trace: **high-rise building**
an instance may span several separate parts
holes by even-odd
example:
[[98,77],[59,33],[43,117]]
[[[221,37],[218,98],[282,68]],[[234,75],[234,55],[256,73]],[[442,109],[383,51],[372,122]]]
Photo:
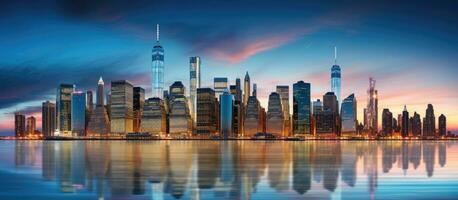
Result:
[[175,137],[186,137],[190,135],[192,131],[192,120],[189,111],[188,102],[187,98],[183,95],[178,94],[174,94],[170,101],[169,120],[169,132],[170,136]]
[[404,109],[402,113],[402,119],[401,136],[404,137],[408,137],[409,135],[409,112],[407,110],[406,106],[404,106]]
[[334,93],[335,92],[327,92],[323,97],[323,110],[329,110],[331,111],[337,116],[339,112],[339,107],[338,103],[337,98]]
[[260,106],[259,102],[257,98],[251,95],[248,99],[244,120],[244,137],[253,137],[256,133],[261,132],[262,132],[262,127],[260,127],[261,120],[260,111]]
[[184,96],[185,94],[185,88],[181,81],[176,81],[169,87],[169,91],[170,91],[168,96],[170,100],[171,100],[177,96]]
[[446,123],[446,119],[445,115],[441,114],[438,119],[439,132],[439,136],[446,136],[447,132]]
[[290,112],[289,93],[289,86],[287,85],[279,85],[276,87],[276,91],[280,96],[282,108],[284,120],[283,131],[283,135],[287,137],[288,136],[290,136],[291,131],[291,121]]
[[436,136],[435,131],[436,126],[435,125],[435,118],[434,109],[432,104],[428,104],[426,111],[425,119],[423,123],[424,123],[424,125],[423,136],[428,137],[432,137]]
[[255,83],[253,83],[253,91],[252,96],[258,97],[257,96],[257,84]]
[[375,84],[376,82],[372,77],[370,78],[369,79],[369,88],[367,92],[368,98],[366,110],[365,115],[365,121],[366,119],[365,127],[369,132],[369,136],[374,137],[375,137],[378,131],[378,92],[375,88]]
[[36,126],[36,118],[32,116],[28,117],[27,118],[26,131],[28,135],[33,135],[35,134]]
[[108,112],[105,106],[104,99],[105,96],[104,91],[104,83],[102,77],[99,78],[98,84],[96,100],[96,106],[94,110],[91,114],[89,122],[87,128],[87,135],[91,136],[100,135],[106,135],[110,133],[110,124]]
[[136,132],[140,132],[142,115],[144,105],[145,101],[145,91],[143,88],[139,87],[134,87],[133,90],[133,131]]
[[87,91],[86,92],[86,109],[91,112],[93,111],[94,104],[93,99],[93,92],[89,90]]
[[72,93],[71,106],[71,114],[72,112],[71,120],[71,124],[72,136],[85,136],[86,131],[86,93],[80,91],[76,91]]
[[312,110],[312,112],[313,114],[319,111],[323,111],[323,102],[319,99],[315,100],[317,101],[313,101]]
[[215,95],[218,99],[219,101],[220,95],[221,95],[225,92],[228,92],[228,79],[224,77],[215,77],[214,80],[214,87]]
[[56,116],[57,114],[56,122],[57,120],[57,127],[61,133],[66,134],[71,134],[71,98],[73,91],[74,93],[75,86],[71,84],[61,84],[58,90],[56,99],[57,109]]
[[22,114],[18,112],[16,112],[15,115],[15,137],[24,137],[26,134],[26,122],[25,115]]
[[330,109],[326,109],[324,110],[318,111],[313,114],[314,119],[315,123],[315,131],[317,136],[325,136],[323,137],[329,136],[333,137],[337,136],[336,131],[337,133],[336,121],[336,117],[335,113],[331,110]]
[[45,136],[53,136],[54,131],[56,127],[55,119],[56,113],[55,115],[56,109],[55,104],[48,101],[42,103],[42,134]]
[[154,97],[163,98],[164,82],[164,50],[162,46],[160,45],[159,40],[159,26],[157,23],[156,38],[156,43],[154,46],[152,50],[152,96]]
[[196,108],[197,104],[197,88],[201,88],[201,76],[200,72],[201,68],[201,61],[200,57],[196,56],[198,57],[190,57],[190,110],[192,117],[194,121],[195,122],[197,118]]
[[125,80],[121,80],[117,81],[111,81],[111,99],[110,110],[111,128],[111,132],[117,134],[125,134],[133,132],[133,85],[129,82]]
[[343,100],[343,101],[341,105],[341,120],[342,126],[341,130],[342,134],[355,134],[357,131],[357,123],[358,125],[357,116],[357,101],[354,94],[352,94]]
[[233,135],[237,137],[241,136],[242,132],[243,112],[244,107],[243,104],[243,100],[241,86],[241,82],[239,78],[236,79],[236,83],[235,85],[231,85],[231,89],[230,91],[233,96],[234,96],[233,115],[232,123],[233,125]]
[[390,111],[389,109],[385,108],[382,112],[382,132],[383,136],[388,137],[392,136],[393,132],[393,115]]
[[422,128],[420,115],[416,112],[414,112],[412,119],[412,124],[411,122],[412,126],[411,124],[412,128],[412,132],[411,130],[413,136],[417,137],[421,137],[421,132]]
[[214,90],[210,88],[197,88],[197,112],[196,133],[199,135],[204,135],[209,136],[217,134],[217,118],[216,114],[217,114],[216,108],[218,103],[215,94]]
[[220,115],[220,136],[225,139],[232,137],[234,137],[233,132],[232,122],[233,116],[233,107],[234,103],[233,99],[233,95],[229,94],[228,92],[224,92],[220,97],[220,107],[219,111]]
[[310,114],[311,102],[310,98],[311,96],[311,87],[310,83],[306,83],[302,81],[298,81],[297,83],[293,84],[293,131],[294,135],[298,135],[311,134],[311,118]]
[[289,135],[284,135],[283,129],[284,123],[284,119],[283,115],[284,113],[282,109],[282,101],[280,95],[276,92],[272,92],[269,96],[268,105],[268,109],[266,117],[266,132],[269,133],[273,134],[278,138],[282,137],[286,137]]
[[141,123],[140,130],[142,132],[147,132],[152,134],[158,136],[162,137],[166,135],[167,123],[167,119],[166,111],[164,105],[164,101],[156,97],[152,97],[145,101],[143,108]]
[[334,64],[331,69],[331,91],[335,94],[337,98],[338,104],[340,104],[342,103],[341,98],[341,70],[339,65],[337,65],[337,49],[335,46],[334,51],[335,49]]
[[243,103],[246,108],[248,101],[249,97],[251,94],[251,86],[250,77],[248,73],[248,71],[247,71],[245,76],[244,81],[243,102]]
[[[325,129],[320,133],[330,133],[335,134],[335,136],[339,135],[339,128],[338,124],[339,112],[339,104],[337,100],[337,98],[333,92],[327,92],[323,97],[323,111],[327,111],[321,114],[325,114],[325,117],[322,117],[322,119],[326,119],[328,124],[331,128],[329,129]],[[316,119],[317,131],[318,134],[319,130],[318,126],[320,122]],[[334,116],[330,116],[331,114]],[[332,117],[332,121],[330,119]],[[332,125],[331,122],[333,123]]]

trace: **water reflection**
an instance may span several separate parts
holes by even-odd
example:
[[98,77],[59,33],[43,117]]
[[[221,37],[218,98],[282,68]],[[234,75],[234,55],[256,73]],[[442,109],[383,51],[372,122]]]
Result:
[[[456,143],[450,142],[419,141],[411,142],[345,142],[331,141],[315,142],[257,141],[129,141],[45,141],[41,142],[31,141],[15,141],[15,166],[41,166],[43,181],[56,183],[60,193],[89,193],[100,199],[108,198],[121,199],[133,196],[149,196],[153,199],[200,199],[217,198],[222,199],[281,198],[306,196],[328,198],[343,194],[350,188],[364,188],[364,198],[376,198],[379,176],[389,176],[393,170],[402,171],[401,176],[408,176],[412,173],[423,173],[421,178],[434,177],[436,155],[439,167],[447,167],[447,151]],[[423,164],[424,170],[420,169]]]

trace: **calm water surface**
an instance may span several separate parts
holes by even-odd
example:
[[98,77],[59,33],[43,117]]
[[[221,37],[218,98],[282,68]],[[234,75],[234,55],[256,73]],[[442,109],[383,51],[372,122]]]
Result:
[[226,142],[212,141],[0,141],[0,199],[152,199],[156,200],[165,199],[302,199],[306,198],[329,199],[458,199],[458,143],[429,141],[405,142],[398,141],[378,142],[356,141],[352,142],[324,141],[297,142],[287,141],[230,141]]

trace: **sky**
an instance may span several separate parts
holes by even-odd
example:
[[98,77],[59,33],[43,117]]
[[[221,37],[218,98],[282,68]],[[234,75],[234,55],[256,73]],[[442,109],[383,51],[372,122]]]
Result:
[[366,105],[369,77],[375,78],[379,97],[379,122],[383,108],[389,108],[395,116],[401,112],[405,104],[412,115],[416,110],[423,118],[428,102],[434,105],[436,117],[442,114],[446,115],[448,129],[458,132],[458,68],[454,62],[458,57],[458,1],[292,1],[288,0],[278,1],[265,0],[261,1],[212,1],[122,1],[110,0],[8,1],[0,0],[0,135],[12,135],[14,131],[14,112],[19,111],[37,117],[37,126],[41,129],[41,103],[46,100],[55,101],[57,86],[61,83],[74,83],[78,90],[95,90],[100,76],[105,80],[107,92],[111,81],[125,79],[146,89],[148,98],[151,94],[151,52],[156,36],[156,24],[160,24],[160,42],[165,51],[165,84],[167,88],[175,81],[181,81],[189,89],[189,56],[200,56],[202,60],[202,87],[213,87],[213,77],[228,77],[232,85],[237,77],[243,79],[247,70],[253,83],[257,83],[258,95],[263,107],[267,107],[268,94],[275,91],[276,85],[291,85],[300,80],[311,83],[313,99],[321,98],[330,88],[330,69],[334,62],[334,46],[338,48],[337,61],[342,70],[342,99],[354,92],[358,102],[358,118],[362,122],[362,110]]

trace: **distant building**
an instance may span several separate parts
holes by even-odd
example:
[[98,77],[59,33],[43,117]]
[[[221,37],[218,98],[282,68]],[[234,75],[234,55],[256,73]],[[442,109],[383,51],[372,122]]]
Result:
[[244,80],[244,84],[243,99],[243,103],[244,107],[246,107],[248,102],[249,96],[251,96],[251,86],[250,77],[248,73],[248,72],[247,70]]
[[357,101],[354,94],[352,94],[348,96],[348,97],[344,99],[341,105],[341,120],[342,126],[341,130],[342,134],[356,134],[357,130],[358,121],[357,118]]
[[72,117],[71,108],[71,98],[73,91],[74,93],[75,86],[71,84],[61,84],[59,87],[57,94],[56,103],[57,110],[56,114],[57,116],[56,120],[57,124],[57,127],[61,133],[66,134],[71,134],[71,115]]
[[415,112],[414,113],[414,114],[412,118],[412,121],[411,125],[412,129],[411,131],[413,136],[417,137],[421,137],[422,126],[421,122],[421,118],[419,114]]
[[134,87],[133,90],[133,131],[136,132],[140,132],[142,115],[143,109],[145,102],[145,91],[143,88],[139,87]]
[[27,118],[26,131],[28,135],[34,135],[36,130],[36,118],[32,116],[28,117]]
[[154,97],[147,100],[146,99],[143,109],[140,130],[140,132],[146,132],[159,136],[164,136],[166,135],[167,127],[167,119],[166,111],[164,105],[164,101],[156,97]]
[[106,135],[110,133],[110,124],[108,112],[105,106],[104,99],[105,95],[104,90],[104,83],[102,77],[99,78],[97,92],[96,106],[94,110],[91,114],[89,122],[87,128],[87,135],[91,136],[100,135]]
[[289,86],[287,85],[279,85],[276,87],[276,91],[280,96],[282,108],[284,120],[283,131],[283,135],[286,136],[290,136],[291,134],[291,119],[290,112],[289,93]]
[[338,105],[342,103],[341,96],[341,69],[339,65],[337,65],[337,50],[335,46],[335,51],[334,64],[331,69],[331,90],[336,96],[338,103]]
[[317,136],[337,136],[336,133],[336,128],[335,123],[336,125],[336,119],[335,114],[332,110],[328,109],[324,109],[326,110],[318,111],[312,115],[315,117],[315,131]]
[[262,132],[262,127],[260,127],[261,120],[260,111],[260,106],[259,102],[257,98],[251,95],[248,99],[248,103],[247,103],[245,115],[244,120],[245,118],[244,125],[244,136],[247,137],[253,137],[256,133],[261,132]]
[[319,111],[323,111],[323,102],[319,99],[315,100],[317,101],[313,101],[312,110],[312,112],[313,114]]
[[48,101],[42,103],[42,134],[45,136],[53,136],[53,134],[56,128],[55,115],[56,117],[56,108],[55,104]]
[[86,109],[91,112],[93,111],[94,107],[93,96],[93,92],[89,90],[87,91],[86,92]]
[[71,121],[71,125],[72,135],[75,136],[85,136],[86,132],[86,93],[80,91],[76,91],[72,93],[71,108],[71,114],[72,112]]
[[234,96],[233,115],[232,123],[233,125],[233,131],[232,131],[234,136],[241,136],[242,134],[243,126],[242,128],[243,122],[243,110],[244,108],[243,103],[243,99],[241,87],[241,81],[238,77],[236,80],[236,84],[230,86],[230,93]]
[[284,113],[282,109],[282,102],[279,94],[275,92],[272,92],[269,96],[268,105],[268,109],[266,119],[266,132],[269,133],[273,134],[278,137],[286,137],[289,135],[284,135],[283,129],[284,123],[284,119],[283,115]]
[[409,114],[407,110],[406,106],[404,106],[404,109],[402,113],[402,119],[401,136],[404,137],[408,137],[409,135]]
[[217,133],[217,113],[216,109],[218,104],[215,94],[214,90],[210,88],[197,88],[197,110],[196,133],[199,135],[205,135],[209,136]]
[[439,136],[446,136],[447,134],[446,122],[446,118],[445,115],[441,114],[438,119],[439,123],[438,121],[439,131]]
[[22,114],[18,112],[16,112],[15,115],[15,137],[24,137],[26,134],[26,122],[25,115]]
[[214,80],[214,87],[215,95],[218,99],[219,101],[220,95],[221,95],[225,92],[228,92],[228,79],[225,77],[215,77]]
[[233,113],[233,107],[234,103],[233,99],[233,95],[229,94],[228,92],[224,92],[220,97],[220,107],[219,111],[220,115],[220,134],[222,138],[226,139],[230,137],[234,137],[233,132],[232,134],[233,129],[232,125]]
[[197,116],[196,110],[197,104],[197,88],[201,88],[201,72],[200,74],[201,66],[201,61],[200,57],[196,56],[198,57],[190,57],[190,111],[194,122],[196,122]]
[[111,101],[110,110],[111,128],[111,132],[117,134],[125,134],[133,132],[133,87],[131,83],[125,80],[121,80],[117,81],[111,81]]
[[428,104],[426,111],[426,113],[423,124],[424,125],[423,136],[428,137],[434,137],[436,136],[435,131],[436,127],[435,124],[435,120],[434,109],[432,104]]
[[253,83],[253,89],[252,96],[258,97],[257,96],[257,84],[255,83]]
[[188,103],[187,98],[183,95],[174,95],[172,99],[170,101],[169,124],[169,132],[170,136],[175,137],[186,137],[190,135],[192,131],[192,120],[189,111]]
[[181,81],[175,81],[169,88],[169,93],[168,97],[170,101],[171,100],[177,96],[184,96],[185,94],[185,88]]
[[152,50],[152,79],[151,77],[152,85],[152,97],[163,98],[164,84],[164,50],[162,46],[160,45],[159,40],[159,25],[157,25],[157,29],[156,42]]
[[390,113],[390,110],[385,108],[382,112],[382,135],[386,137],[389,137],[393,135],[393,115],[391,111]]
[[311,121],[310,110],[311,104],[310,100],[311,94],[311,90],[310,83],[306,83],[302,81],[298,81],[297,83],[293,84],[293,131],[294,135],[298,135],[311,134]]
[[367,106],[365,110],[365,129],[368,130],[370,136],[374,137],[378,132],[378,92],[375,88],[375,85],[376,81],[371,77],[369,80],[369,88],[367,92],[368,99],[367,102]]

